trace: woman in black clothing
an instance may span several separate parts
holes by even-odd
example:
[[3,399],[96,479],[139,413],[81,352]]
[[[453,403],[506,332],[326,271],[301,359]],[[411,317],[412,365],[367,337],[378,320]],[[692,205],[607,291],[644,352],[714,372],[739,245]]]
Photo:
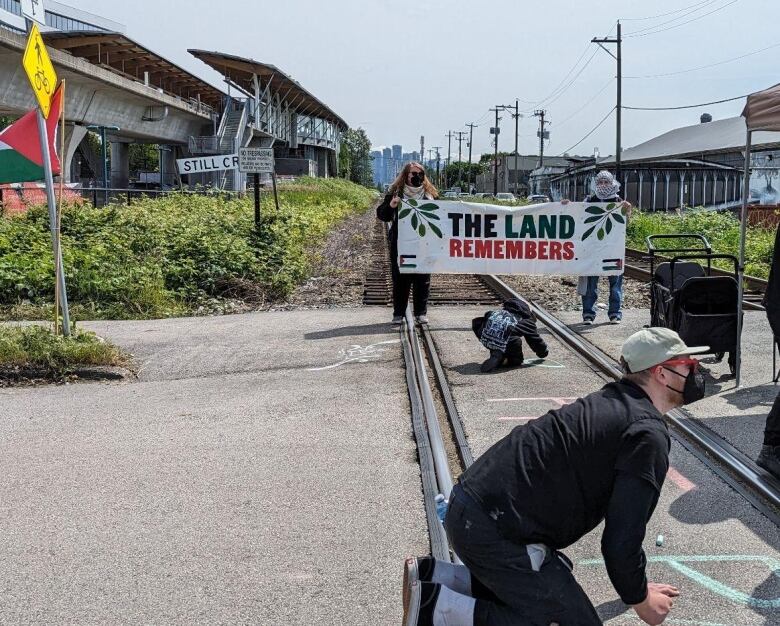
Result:
[[398,213],[402,199],[437,199],[438,191],[426,176],[424,167],[416,162],[408,162],[389,189],[383,201],[377,208],[377,217],[384,222],[392,222],[390,230],[392,276],[393,288],[393,324],[401,324],[407,307],[410,289],[414,287],[413,298],[413,313],[418,323],[427,323],[427,306],[430,289],[430,274],[422,274],[400,273],[398,262]]

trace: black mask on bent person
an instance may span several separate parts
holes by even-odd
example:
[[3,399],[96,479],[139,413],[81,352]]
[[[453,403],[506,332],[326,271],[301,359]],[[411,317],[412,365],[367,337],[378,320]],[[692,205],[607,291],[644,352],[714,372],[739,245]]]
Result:
[[418,173],[416,172],[411,174],[410,181],[411,179],[411,186],[418,187],[422,185],[424,180],[424,174]]
[[703,375],[692,367],[687,376],[667,367],[663,368],[685,378],[685,383],[682,390],[677,389],[669,385],[665,385],[669,388],[683,396],[683,404],[687,405],[702,399],[705,395],[705,381]]

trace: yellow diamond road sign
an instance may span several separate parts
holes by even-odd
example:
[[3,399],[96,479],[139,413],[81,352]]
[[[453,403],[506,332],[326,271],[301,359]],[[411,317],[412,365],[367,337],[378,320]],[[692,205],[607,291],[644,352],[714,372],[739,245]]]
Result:
[[22,62],[24,68],[44,116],[48,118],[52,96],[56,88],[57,76],[37,25],[33,23],[28,39]]

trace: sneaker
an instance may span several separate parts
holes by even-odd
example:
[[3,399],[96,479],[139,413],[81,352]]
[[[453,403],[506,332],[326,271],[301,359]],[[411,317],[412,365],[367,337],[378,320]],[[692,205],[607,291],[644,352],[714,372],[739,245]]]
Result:
[[433,617],[436,604],[440,590],[440,585],[436,584],[416,581],[412,583],[409,588],[409,603],[404,610],[402,626],[433,626]]
[[416,319],[417,323],[422,324],[428,324],[429,322],[427,315],[422,314],[424,315],[420,315],[416,316]]
[[403,316],[394,316],[392,319],[392,324],[395,325],[401,325],[403,322]]
[[610,324],[616,325],[621,323],[621,318],[615,316],[610,318]]
[[500,351],[496,350],[491,350],[491,356],[481,364],[480,369],[482,373],[486,373],[490,372],[494,370],[500,366],[504,358],[504,353]]
[[760,453],[756,461],[759,466],[780,480],[780,446],[775,446],[763,445]]
[[404,615],[408,614],[408,610],[411,599],[411,589],[412,585],[422,582],[430,582],[435,564],[435,559],[431,556],[418,557],[410,556],[405,560],[403,576],[403,581],[402,596]]
[[585,318],[587,319],[583,319],[583,325],[592,325],[594,321],[594,320],[590,318]]

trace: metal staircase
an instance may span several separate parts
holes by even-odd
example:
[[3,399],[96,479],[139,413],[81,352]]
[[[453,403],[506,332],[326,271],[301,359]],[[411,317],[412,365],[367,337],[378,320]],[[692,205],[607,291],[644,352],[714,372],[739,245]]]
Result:
[[[238,148],[244,146],[244,139],[247,128],[247,119],[248,113],[246,103],[239,101],[233,101],[223,114],[218,132],[219,154],[232,154],[238,152]],[[238,170],[227,170],[222,173],[220,180],[220,188],[231,191],[240,191],[240,175]]]

